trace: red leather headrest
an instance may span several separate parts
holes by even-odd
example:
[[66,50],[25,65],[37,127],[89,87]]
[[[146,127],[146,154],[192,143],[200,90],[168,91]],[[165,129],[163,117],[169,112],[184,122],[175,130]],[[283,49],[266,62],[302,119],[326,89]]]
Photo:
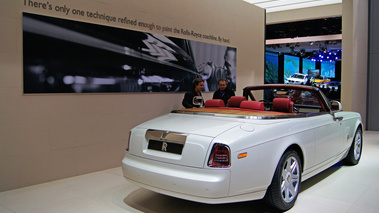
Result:
[[223,100],[219,99],[210,99],[212,100],[208,100],[206,101],[204,106],[207,107],[225,107],[225,104]]
[[259,110],[264,110],[264,103],[257,101],[249,101],[245,100],[247,101],[242,101],[240,105],[240,108],[248,109]]
[[240,107],[241,102],[247,99],[243,96],[232,96],[228,101],[227,106],[230,107]]
[[286,98],[275,98],[273,101],[273,109],[274,111],[285,112],[292,113],[293,111],[293,105],[294,103],[290,100],[292,99]]

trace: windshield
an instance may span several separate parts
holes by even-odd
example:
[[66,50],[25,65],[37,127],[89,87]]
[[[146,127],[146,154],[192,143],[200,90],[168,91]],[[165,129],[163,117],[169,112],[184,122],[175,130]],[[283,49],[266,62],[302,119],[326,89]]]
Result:
[[290,77],[294,78],[303,79],[304,77],[304,75],[295,74]]
[[316,76],[318,77],[313,77],[314,79],[323,80],[325,78],[322,76]]
[[[252,95],[248,97],[252,100],[260,101],[265,103],[266,110],[270,110],[275,99],[282,98],[291,100],[296,108],[298,113],[324,112],[326,111],[329,105],[329,100],[322,92],[318,90],[314,90],[304,89],[300,87],[298,88],[291,87],[285,88],[261,88],[253,90],[250,90],[250,94]],[[317,93],[320,92],[321,96]],[[324,102],[326,102],[326,107]]]

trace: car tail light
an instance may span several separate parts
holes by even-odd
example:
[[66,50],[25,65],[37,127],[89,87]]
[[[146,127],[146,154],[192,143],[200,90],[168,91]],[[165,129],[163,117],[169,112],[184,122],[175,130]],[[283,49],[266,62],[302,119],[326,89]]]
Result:
[[230,167],[230,150],[228,146],[227,145],[216,143],[218,144],[214,144],[212,150],[210,157],[209,156],[208,166],[211,167],[225,168]]
[[128,142],[126,147],[126,151],[129,151],[130,141],[131,135],[131,131],[129,131],[129,133]]

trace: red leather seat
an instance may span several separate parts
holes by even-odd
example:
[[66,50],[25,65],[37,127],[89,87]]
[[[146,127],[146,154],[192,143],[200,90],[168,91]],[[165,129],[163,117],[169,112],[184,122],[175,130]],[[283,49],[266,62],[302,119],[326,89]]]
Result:
[[227,107],[240,107],[241,102],[247,99],[243,96],[233,96],[228,100]]
[[292,99],[286,98],[275,98],[273,101],[273,111],[283,112],[292,113],[293,113],[293,105],[294,103],[290,100]]
[[207,100],[204,105],[206,107],[225,107],[225,104],[223,100],[219,99],[210,99],[212,100]]
[[259,110],[264,110],[264,103],[257,101],[250,101],[244,100],[246,101],[242,101],[240,105],[240,108],[246,109]]

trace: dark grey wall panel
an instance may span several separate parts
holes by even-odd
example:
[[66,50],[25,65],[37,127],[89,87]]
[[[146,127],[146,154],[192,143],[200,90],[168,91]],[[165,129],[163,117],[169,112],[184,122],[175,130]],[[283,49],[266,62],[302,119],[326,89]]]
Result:
[[379,131],[379,1],[375,0],[369,0],[369,31],[368,66],[368,85],[367,122],[367,130]]

